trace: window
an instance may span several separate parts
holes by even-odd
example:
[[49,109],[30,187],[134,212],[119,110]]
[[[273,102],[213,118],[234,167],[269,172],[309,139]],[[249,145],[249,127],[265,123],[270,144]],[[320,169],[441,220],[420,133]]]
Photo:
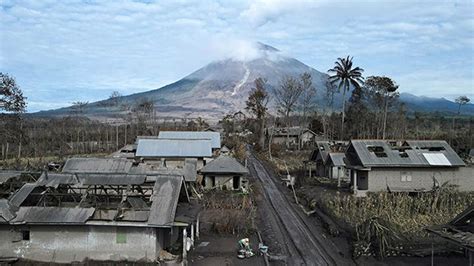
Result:
[[401,182],[411,182],[412,180],[412,178],[411,173],[407,172],[401,172]]
[[28,230],[21,230],[22,238],[22,240],[29,241],[30,239],[30,231]]
[[123,244],[127,243],[127,239],[126,230],[123,228],[117,227],[116,236],[116,243],[119,244]]
[[428,150],[431,151],[443,151],[446,149],[443,147],[429,147]]

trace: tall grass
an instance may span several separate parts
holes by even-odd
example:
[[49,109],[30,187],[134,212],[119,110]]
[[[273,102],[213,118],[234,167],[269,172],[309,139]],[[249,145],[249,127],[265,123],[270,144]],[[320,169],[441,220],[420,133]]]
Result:
[[447,188],[441,190],[427,193],[420,193],[412,195],[405,193],[388,193],[384,192],[376,193],[369,193],[367,197],[363,198],[357,198],[350,195],[343,196],[337,195],[326,195],[320,203],[324,209],[332,215],[345,221],[354,228],[375,217],[388,221],[396,225],[400,228],[401,233],[420,234],[424,234],[422,231],[424,227],[437,224],[443,224],[448,222],[455,216],[474,203],[474,192],[459,192],[453,189]]

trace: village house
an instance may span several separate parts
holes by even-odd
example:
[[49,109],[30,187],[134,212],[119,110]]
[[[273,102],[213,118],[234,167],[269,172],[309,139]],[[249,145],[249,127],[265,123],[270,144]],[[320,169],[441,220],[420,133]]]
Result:
[[217,158],[209,163],[200,170],[200,172],[203,176],[201,184],[206,189],[216,188],[232,190],[240,190],[242,187],[247,188],[247,181],[244,177],[248,172],[247,168],[238,162],[235,158],[226,155],[222,155]]
[[206,159],[209,159],[213,157],[211,141],[208,139],[171,139],[156,138],[152,139],[138,139],[137,151],[135,155],[136,159],[145,163],[167,168],[184,168],[184,166],[186,159],[196,159],[197,169],[201,169],[206,163]]
[[212,150],[217,150],[221,148],[221,137],[219,132],[209,131],[160,131],[158,137],[160,139],[176,139],[199,140],[210,140]]
[[367,192],[390,191],[429,191],[444,184],[455,185],[460,191],[474,191],[474,177],[473,168],[466,167],[463,161],[445,141],[407,141],[396,147],[396,142],[380,140],[352,140],[346,152],[346,166],[350,171],[350,180],[355,194],[363,195]]
[[298,127],[291,127],[287,128],[285,127],[277,128],[271,127],[273,128],[267,128],[265,132],[266,134],[266,138],[272,142],[270,143],[284,145],[288,142],[291,147],[304,148],[308,148],[314,146],[315,142],[319,139],[319,135],[312,131],[306,128]]
[[326,161],[326,167],[328,170],[328,178],[334,179],[337,180],[348,180],[348,177],[345,162],[344,163],[345,153],[330,152]]
[[[64,263],[80,262],[85,260],[130,261],[157,262],[163,255],[173,258],[177,257],[165,251],[176,243],[188,243],[190,235],[191,242],[197,232],[198,224],[194,213],[185,212],[189,209],[189,196],[182,176],[161,176],[152,178],[146,175],[119,174],[113,173],[50,173],[44,172],[37,182],[24,184],[10,199],[0,199],[0,258],[14,258],[45,262]],[[183,249],[184,257],[187,251]]]

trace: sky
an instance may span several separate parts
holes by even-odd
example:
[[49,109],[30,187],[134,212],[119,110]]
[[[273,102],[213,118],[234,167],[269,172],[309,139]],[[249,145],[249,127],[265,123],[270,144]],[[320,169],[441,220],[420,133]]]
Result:
[[124,95],[155,89],[178,80],[212,61],[229,57],[248,58],[252,56],[248,45],[259,41],[277,48],[283,52],[322,72],[332,68],[336,59],[348,55],[354,56],[354,64],[363,68],[365,76],[376,75],[389,76],[399,84],[401,92],[451,99],[465,94],[474,100],[474,0],[458,1],[375,0],[355,1],[324,0],[314,1],[300,0],[186,1],[149,0],[135,1],[113,0],[0,0],[0,72],[11,74],[28,98],[28,112],[67,106],[76,101],[94,101],[106,98],[115,90]]

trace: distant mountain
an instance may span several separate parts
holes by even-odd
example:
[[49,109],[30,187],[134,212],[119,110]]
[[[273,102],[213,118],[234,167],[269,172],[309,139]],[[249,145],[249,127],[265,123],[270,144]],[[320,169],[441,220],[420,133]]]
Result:
[[[84,114],[91,117],[115,117],[126,113],[121,106],[127,105],[132,106],[143,99],[154,101],[155,109],[159,116],[179,117],[184,116],[195,117],[199,116],[219,119],[225,114],[245,109],[245,102],[256,78],[262,77],[267,79],[270,91],[272,91],[285,76],[296,76],[308,71],[312,76],[314,85],[317,89],[317,101],[321,107],[324,101],[325,87],[328,75],[306,65],[298,60],[284,55],[277,49],[266,44],[258,43],[255,47],[259,56],[251,60],[244,61],[231,58],[213,62],[196,71],[176,82],[157,89],[121,97],[117,106],[112,106],[112,100],[106,100],[89,104],[83,108]],[[457,112],[457,105],[449,100],[414,96],[410,94],[402,93],[401,98],[407,105],[409,110],[426,111]],[[63,116],[71,113],[72,109],[69,107],[53,110],[38,112],[37,115],[52,116]],[[474,105],[463,106],[463,113],[474,114]],[[336,93],[333,105],[340,106],[342,94]]]

